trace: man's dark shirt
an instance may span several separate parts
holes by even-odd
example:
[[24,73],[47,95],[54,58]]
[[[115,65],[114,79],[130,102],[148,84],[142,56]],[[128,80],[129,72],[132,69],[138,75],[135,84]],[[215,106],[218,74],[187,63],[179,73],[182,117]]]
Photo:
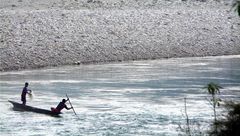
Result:
[[26,95],[28,91],[27,87],[24,87],[22,91],[21,98],[22,101],[25,101],[26,99]]
[[65,103],[64,102],[60,102],[56,108],[59,112],[64,108],[68,109],[67,108],[67,107]]

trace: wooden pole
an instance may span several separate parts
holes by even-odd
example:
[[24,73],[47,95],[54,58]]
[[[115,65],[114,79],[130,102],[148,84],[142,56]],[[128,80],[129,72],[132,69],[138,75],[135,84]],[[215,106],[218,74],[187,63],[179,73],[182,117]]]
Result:
[[78,117],[73,107],[67,94],[66,93],[67,100],[68,98],[69,104],[70,104],[75,115]]

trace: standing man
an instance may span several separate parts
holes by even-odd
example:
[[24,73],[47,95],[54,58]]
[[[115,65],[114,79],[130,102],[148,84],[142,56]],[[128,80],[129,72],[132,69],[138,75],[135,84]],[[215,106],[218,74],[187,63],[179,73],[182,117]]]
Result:
[[28,83],[26,81],[25,86],[22,91],[21,97],[21,101],[24,102],[21,104],[26,105],[26,96],[27,92],[29,94],[31,94],[32,91],[27,88],[28,87]]

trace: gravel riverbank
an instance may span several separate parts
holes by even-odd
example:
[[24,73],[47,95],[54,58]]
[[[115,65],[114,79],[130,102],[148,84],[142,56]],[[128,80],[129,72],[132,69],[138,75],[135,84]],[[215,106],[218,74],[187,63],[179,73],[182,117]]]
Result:
[[231,6],[223,2],[219,3],[211,2],[207,3],[201,2],[159,2],[154,4],[152,0],[150,4],[143,1],[134,4],[132,0],[129,2],[122,0],[86,1],[80,0],[73,1],[55,0],[50,2],[33,0],[4,0],[0,5],[0,71],[4,71],[36,68],[48,66],[55,66],[71,64],[79,64],[118,61],[136,60],[143,59],[155,59],[177,57],[206,56],[215,55],[225,55],[240,54],[240,20],[236,13],[229,11]]

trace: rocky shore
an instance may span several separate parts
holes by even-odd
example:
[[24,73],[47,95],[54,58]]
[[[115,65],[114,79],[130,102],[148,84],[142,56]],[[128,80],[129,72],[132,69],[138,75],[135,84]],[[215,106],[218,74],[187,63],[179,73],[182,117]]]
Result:
[[212,1],[210,2],[188,1],[184,2],[182,1],[144,0],[140,2],[136,0],[67,0],[53,0],[49,3],[48,0],[4,0],[0,5],[0,71],[38,68],[48,66],[55,66],[73,64],[79,64],[120,61],[147,59],[155,59],[177,57],[224,55],[240,54],[240,19],[235,12],[229,11],[231,7],[229,3]]

